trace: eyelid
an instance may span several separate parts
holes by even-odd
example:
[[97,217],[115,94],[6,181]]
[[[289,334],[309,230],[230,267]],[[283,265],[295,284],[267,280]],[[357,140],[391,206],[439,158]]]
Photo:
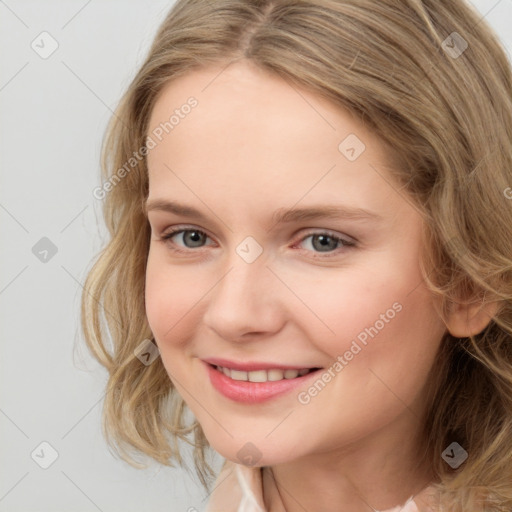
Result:
[[[339,233],[334,230],[326,228],[313,227],[311,228],[303,228],[299,231],[307,230],[307,233],[303,234],[300,240],[301,242],[305,236],[319,234],[328,234],[334,237],[339,238],[343,240],[348,243],[356,243],[359,241],[352,236],[343,233]],[[180,231],[184,230],[195,230],[206,234],[209,238],[213,239],[206,229],[193,225],[183,225],[179,224],[181,225],[176,225],[169,229],[167,233],[165,232],[168,230],[164,230],[160,236],[165,236],[169,234],[175,234]]]
[[339,235],[335,232],[329,229],[315,228],[306,233],[301,235],[298,241],[294,243],[293,248],[298,246],[311,236],[315,236],[326,235],[337,240],[339,246],[331,251],[317,251],[305,249],[299,247],[298,250],[304,253],[307,253],[309,258],[313,260],[326,260],[343,257],[348,250],[355,249],[358,245],[357,240],[347,235]]
[[[160,235],[161,239],[166,242],[175,235],[181,233],[185,231],[196,231],[205,234],[210,240],[214,240],[207,230],[191,225],[177,225],[165,230]],[[183,250],[190,250],[192,249],[186,248]]]
[[[302,234],[298,240],[294,242],[292,247],[294,247],[301,243],[306,239],[311,236],[327,235],[338,240],[341,246],[332,251],[328,251],[324,253],[303,249],[299,249],[307,252],[319,255],[318,257],[328,258],[330,256],[338,255],[341,250],[354,247],[358,245],[358,240],[346,234],[339,234],[332,230],[324,228],[304,228],[300,230],[307,229],[308,231]],[[173,236],[186,231],[196,231],[205,235],[213,241],[213,237],[209,235],[208,231],[193,225],[177,225],[164,231],[160,236],[164,242],[170,241]],[[196,251],[206,246],[195,248],[184,248],[178,245],[177,244],[176,252],[187,252]]]
[[307,237],[313,235],[319,235],[324,234],[340,240],[348,245],[355,245],[359,241],[353,237],[346,234],[340,233],[330,229],[324,228],[304,228],[308,230],[306,233],[301,235],[299,242],[303,241]]

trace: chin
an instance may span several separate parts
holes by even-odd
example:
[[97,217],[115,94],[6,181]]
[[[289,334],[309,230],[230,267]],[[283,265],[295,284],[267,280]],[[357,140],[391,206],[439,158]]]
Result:
[[221,440],[217,439],[212,439],[212,441],[206,436],[212,448],[223,457],[228,460],[238,464],[255,467],[271,466],[289,462],[294,459],[299,455],[292,445],[284,447],[282,441],[278,446],[263,437],[260,441],[255,438],[252,442],[248,436],[241,439],[225,438]]

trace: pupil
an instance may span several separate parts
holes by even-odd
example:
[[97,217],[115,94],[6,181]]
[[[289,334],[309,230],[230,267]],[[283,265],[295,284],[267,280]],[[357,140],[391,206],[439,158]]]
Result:
[[[337,241],[333,237],[324,235],[314,235],[312,242],[314,248],[322,252],[325,252],[331,249],[336,249]],[[319,240],[319,244],[315,244],[315,240]]]
[[188,237],[192,244],[192,247],[196,247],[201,245],[202,238],[203,238],[202,234],[196,231],[187,231],[189,232],[185,233],[185,238]]

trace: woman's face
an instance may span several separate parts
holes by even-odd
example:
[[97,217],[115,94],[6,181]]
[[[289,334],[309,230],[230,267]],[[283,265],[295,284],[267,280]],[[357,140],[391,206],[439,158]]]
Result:
[[[422,219],[404,192],[392,179],[385,165],[391,165],[382,143],[351,115],[319,97],[268,74],[243,61],[225,68],[212,68],[188,73],[166,86],[154,108],[149,127],[148,156],[149,178],[148,217],[152,232],[146,278],[146,314],[168,375],[199,421],[210,444],[227,459],[260,466],[289,461],[363,442],[384,428],[399,435],[418,426],[417,419],[422,410],[426,381],[445,329],[420,274]],[[166,239],[172,229],[184,230]]]

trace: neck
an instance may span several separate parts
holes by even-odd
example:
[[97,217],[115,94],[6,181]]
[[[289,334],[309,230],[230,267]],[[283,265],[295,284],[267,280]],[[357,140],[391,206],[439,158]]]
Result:
[[[422,445],[418,430],[419,425],[416,418],[407,410],[392,423],[373,433],[369,437],[359,440],[341,448],[332,448],[285,463],[264,468],[263,477],[264,501],[269,512],[304,512],[304,510],[314,510],[318,512],[328,512],[339,511],[341,503],[345,510],[352,512],[384,511],[405,503],[409,497],[416,495],[432,481],[433,476],[427,464],[419,464],[419,450]],[[414,435],[411,435],[411,422],[415,424]]]

